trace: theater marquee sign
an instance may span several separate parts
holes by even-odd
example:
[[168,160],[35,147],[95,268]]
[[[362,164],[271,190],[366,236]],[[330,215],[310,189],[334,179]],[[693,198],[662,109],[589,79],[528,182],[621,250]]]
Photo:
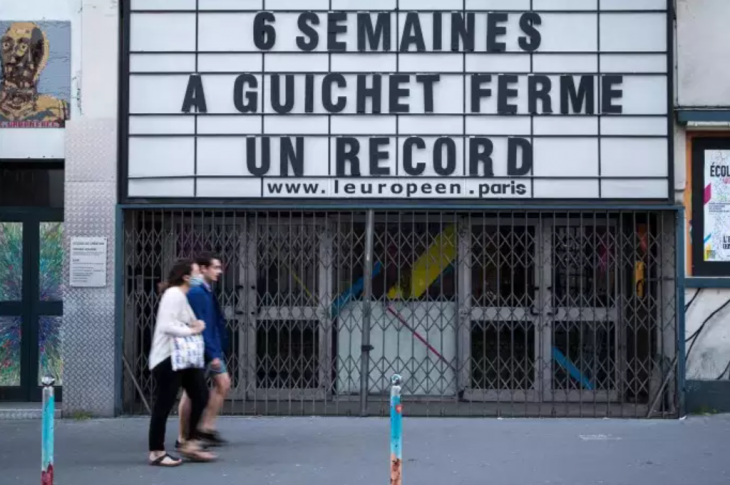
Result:
[[671,172],[669,105],[667,0],[175,0],[132,0],[126,41],[129,72],[125,123],[127,194],[130,198],[469,199],[667,199]]

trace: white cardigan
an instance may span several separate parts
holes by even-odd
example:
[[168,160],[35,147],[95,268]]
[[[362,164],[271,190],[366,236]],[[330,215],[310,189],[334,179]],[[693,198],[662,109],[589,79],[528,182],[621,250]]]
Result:
[[190,326],[196,319],[195,315],[189,304],[186,294],[178,287],[170,287],[164,293],[159,304],[157,316],[149,358],[149,370],[154,369],[158,364],[171,357],[173,348],[173,338],[193,335],[193,331]]

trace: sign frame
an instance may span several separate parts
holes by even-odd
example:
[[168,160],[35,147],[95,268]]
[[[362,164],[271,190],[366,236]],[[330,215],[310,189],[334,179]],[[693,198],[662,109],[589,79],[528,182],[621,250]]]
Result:
[[[129,196],[130,100],[131,21],[132,14],[139,11],[132,10],[131,2],[120,2],[121,15],[120,60],[118,171],[118,199],[121,204],[136,206],[163,205],[210,206],[221,206],[241,204],[266,205],[278,207],[301,207],[303,203],[312,207],[336,207],[342,205],[343,196],[328,198],[287,197],[283,198],[251,197],[150,197]],[[475,207],[498,206],[563,205],[578,206],[595,205],[599,206],[623,204],[641,205],[648,204],[673,204],[675,179],[674,128],[674,43],[674,8],[672,0],[666,0],[666,65],[667,93],[666,99],[667,141],[667,197],[627,198],[521,198],[449,199],[421,198],[413,199],[357,198],[363,205],[377,207],[397,205],[408,206],[446,207],[467,205]],[[167,10],[144,10],[144,14],[168,14],[183,11]],[[206,13],[233,13],[241,10],[205,10]],[[580,13],[599,13],[602,0],[598,0],[599,10],[581,10]],[[280,13],[294,12],[290,10],[270,10],[263,8],[260,12],[269,11]],[[556,10],[549,13],[572,13],[576,10]],[[610,13],[641,13],[642,11],[625,11],[617,10]],[[525,10],[505,10],[511,13],[525,12]],[[458,12],[466,9],[456,9],[448,11]],[[597,51],[585,54],[601,54]],[[295,12],[303,12],[309,10],[303,9]],[[223,55],[228,51],[219,51]],[[266,0],[262,0],[265,8]]]

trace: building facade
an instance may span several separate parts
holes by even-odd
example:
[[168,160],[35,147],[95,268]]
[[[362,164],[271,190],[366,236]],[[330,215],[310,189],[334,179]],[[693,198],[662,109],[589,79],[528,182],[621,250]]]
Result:
[[[0,128],[0,157],[13,173],[51,157],[64,168],[62,309],[61,342],[64,411],[112,415],[146,412],[153,384],[146,366],[157,300],[156,286],[176,259],[207,250],[221,255],[226,275],[216,289],[228,323],[228,366],[234,384],[226,411],[232,414],[380,415],[387,412],[388,377],[396,371],[404,376],[409,413],[421,415],[675,417],[685,412],[688,389],[696,387],[712,341],[704,329],[686,361],[685,305],[695,296],[687,281],[708,287],[689,305],[686,328],[693,333],[721,299],[722,235],[699,263],[689,222],[696,225],[694,149],[705,143],[721,157],[724,144],[716,137],[708,141],[681,125],[687,115],[722,105],[722,84],[684,74],[683,56],[696,56],[709,27],[697,9],[712,18],[716,2],[599,0],[460,0],[378,0],[249,1],[199,0],[113,2],[79,1],[45,12],[19,7],[1,10],[11,26],[46,19],[67,23],[71,38],[66,118],[62,127],[29,126],[25,118]],[[37,383],[28,377],[46,362],[25,338],[17,351],[18,380],[0,385],[0,397],[31,399]],[[23,335],[42,335],[45,300],[31,291],[32,300],[21,298]],[[44,278],[43,248],[27,263],[30,287]],[[34,212],[18,203],[0,223],[8,235],[19,227],[12,214]],[[721,197],[705,220],[722,227]],[[0,314],[15,323],[19,310],[0,302]],[[39,228],[23,234],[34,242],[46,221],[38,219]],[[721,322],[713,320],[704,327],[720,333]],[[715,346],[719,363],[730,351]],[[710,168],[724,178],[720,162]]]
[[679,1],[677,7],[678,70],[677,77],[677,163],[684,161],[687,180],[684,192],[684,203],[687,216],[686,235],[686,249],[687,395],[689,410],[705,412],[727,411],[730,405],[728,390],[730,351],[727,335],[730,310],[730,293],[727,288],[730,274],[728,203],[727,191],[730,130],[730,94],[721,80],[730,75],[727,68],[712,61],[728,51],[724,42],[727,35],[718,20],[730,12],[725,2],[705,0],[700,2]]

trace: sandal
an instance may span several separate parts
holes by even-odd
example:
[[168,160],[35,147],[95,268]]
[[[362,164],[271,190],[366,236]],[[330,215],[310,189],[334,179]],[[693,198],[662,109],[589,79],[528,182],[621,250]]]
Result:
[[[148,463],[152,466],[167,467],[176,467],[182,465],[182,460],[181,460],[166,453]],[[169,460],[166,463],[165,460]]]
[[183,447],[181,447],[180,451],[181,455],[182,455],[190,461],[199,463],[215,461],[217,457],[213,454],[204,450],[206,449],[198,445],[196,445],[185,443]]

